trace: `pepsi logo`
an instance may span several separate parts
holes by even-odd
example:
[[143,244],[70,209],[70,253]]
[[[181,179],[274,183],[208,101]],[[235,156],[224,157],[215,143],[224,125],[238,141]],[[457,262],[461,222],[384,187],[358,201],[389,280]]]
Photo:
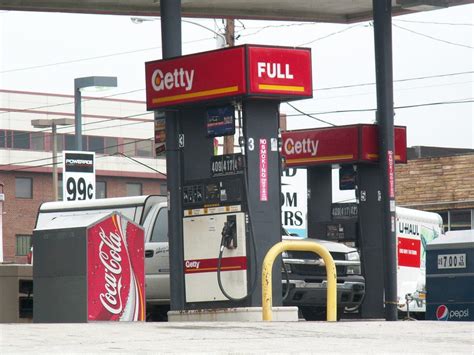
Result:
[[449,316],[449,311],[446,305],[441,305],[437,307],[436,314],[437,320],[446,321],[448,320]]

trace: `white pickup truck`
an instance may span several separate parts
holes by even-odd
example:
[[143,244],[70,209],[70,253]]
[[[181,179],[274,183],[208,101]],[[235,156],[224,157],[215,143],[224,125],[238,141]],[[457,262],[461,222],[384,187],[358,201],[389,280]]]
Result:
[[[51,202],[43,203],[39,209],[36,224],[36,228],[44,227],[57,216],[81,216],[88,214],[117,211],[138,224],[142,225],[145,230],[145,263],[147,311],[150,319],[166,319],[170,296],[169,271],[168,219],[166,196],[142,196],[100,199],[91,201],[65,202]],[[309,252],[289,252],[283,254],[283,259],[287,267],[287,272],[282,275],[284,291],[288,290],[284,305],[298,306],[306,320],[325,319],[326,297],[326,277],[324,264],[316,254]],[[365,290],[365,283],[363,278],[360,274],[360,266],[359,255],[355,249],[336,243],[324,241],[318,241],[327,247],[335,260],[338,276],[338,300],[339,314],[343,313],[344,307],[351,308],[359,306],[362,301]],[[295,239],[284,232],[283,239]],[[216,253],[220,246],[216,245]]]

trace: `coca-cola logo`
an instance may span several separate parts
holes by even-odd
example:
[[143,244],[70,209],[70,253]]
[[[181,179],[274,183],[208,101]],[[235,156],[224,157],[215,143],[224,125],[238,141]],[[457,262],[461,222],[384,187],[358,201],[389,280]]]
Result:
[[99,258],[105,269],[104,278],[104,288],[105,292],[100,293],[99,297],[102,305],[112,314],[119,314],[123,308],[121,296],[122,280],[122,258],[120,254],[122,250],[122,240],[120,235],[111,232],[107,235],[101,227],[99,234],[101,240],[99,246]]
[[87,232],[88,236],[87,246],[88,250],[87,262],[88,266],[88,320],[105,320],[118,321],[143,320],[145,312],[144,273],[144,240],[143,229],[117,214],[112,214],[110,217],[103,219],[90,227]]

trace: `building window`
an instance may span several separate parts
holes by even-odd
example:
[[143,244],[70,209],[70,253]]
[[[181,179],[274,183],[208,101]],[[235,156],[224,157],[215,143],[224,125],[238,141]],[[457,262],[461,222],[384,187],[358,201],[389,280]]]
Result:
[[5,148],[6,144],[6,132],[4,130],[0,130],[0,146],[1,148]]
[[97,152],[95,153],[103,154],[104,152],[104,137],[90,136],[89,137],[89,144],[88,146],[90,151]]
[[127,156],[135,156],[135,144],[136,140],[134,139],[123,138],[123,153]]
[[29,253],[31,246],[31,235],[16,235],[16,255],[19,256],[25,256]]
[[13,148],[16,149],[30,149],[30,132],[24,131],[13,131]]
[[471,211],[469,210],[451,210],[450,213],[450,223],[449,230],[466,230],[471,229]]
[[100,199],[108,197],[107,196],[107,185],[105,181],[96,181],[96,199]]
[[[65,136],[64,134],[65,140],[65,150],[74,150],[76,149],[75,142],[75,135],[66,134]],[[82,135],[82,149],[83,151],[87,151],[88,149],[87,140],[87,136]]]
[[153,154],[153,145],[151,140],[145,140],[141,141],[137,141],[136,144],[136,152],[137,156],[144,157],[151,157]]
[[32,132],[31,135],[31,149],[34,150],[39,151],[43,151],[45,150],[44,143],[44,133],[42,132]]
[[105,137],[105,153],[111,155],[116,154],[118,151],[118,138],[114,137]]
[[33,195],[32,190],[32,178],[25,178],[21,177],[15,179],[15,188],[16,186],[15,194],[16,198],[28,199],[32,199]]
[[126,192],[127,196],[135,196],[142,195],[142,184],[140,183],[126,183]]

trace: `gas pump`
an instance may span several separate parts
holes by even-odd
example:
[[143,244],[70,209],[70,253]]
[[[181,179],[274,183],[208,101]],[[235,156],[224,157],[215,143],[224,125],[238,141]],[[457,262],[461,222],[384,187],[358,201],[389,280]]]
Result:
[[[281,239],[279,128],[279,105],[281,101],[292,100],[312,97],[311,54],[309,49],[246,45],[146,63],[147,103],[148,110],[172,110],[177,113],[181,176],[180,187],[182,207],[181,232],[170,236],[170,248],[174,247],[177,257],[170,260],[171,282],[171,310],[185,310],[253,306],[261,306],[260,266],[267,251]],[[236,134],[236,119],[238,124],[240,152],[235,154],[215,155],[213,142],[216,137]],[[274,305],[281,305],[281,272],[275,268],[273,275],[273,288]]]
[[[288,167],[307,167],[308,205],[308,236],[348,244],[360,249],[362,270],[366,283],[364,300],[361,313],[363,318],[384,318],[384,280],[382,271],[385,266],[382,241],[382,213],[381,168],[378,162],[379,157],[377,141],[378,137],[377,125],[359,124],[347,126],[282,132],[282,154]],[[333,203],[332,194],[332,168],[336,165],[340,170],[340,188],[355,190],[356,203]],[[406,127],[395,127],[395,151],[392,155],[396,163],[406,163]]]

